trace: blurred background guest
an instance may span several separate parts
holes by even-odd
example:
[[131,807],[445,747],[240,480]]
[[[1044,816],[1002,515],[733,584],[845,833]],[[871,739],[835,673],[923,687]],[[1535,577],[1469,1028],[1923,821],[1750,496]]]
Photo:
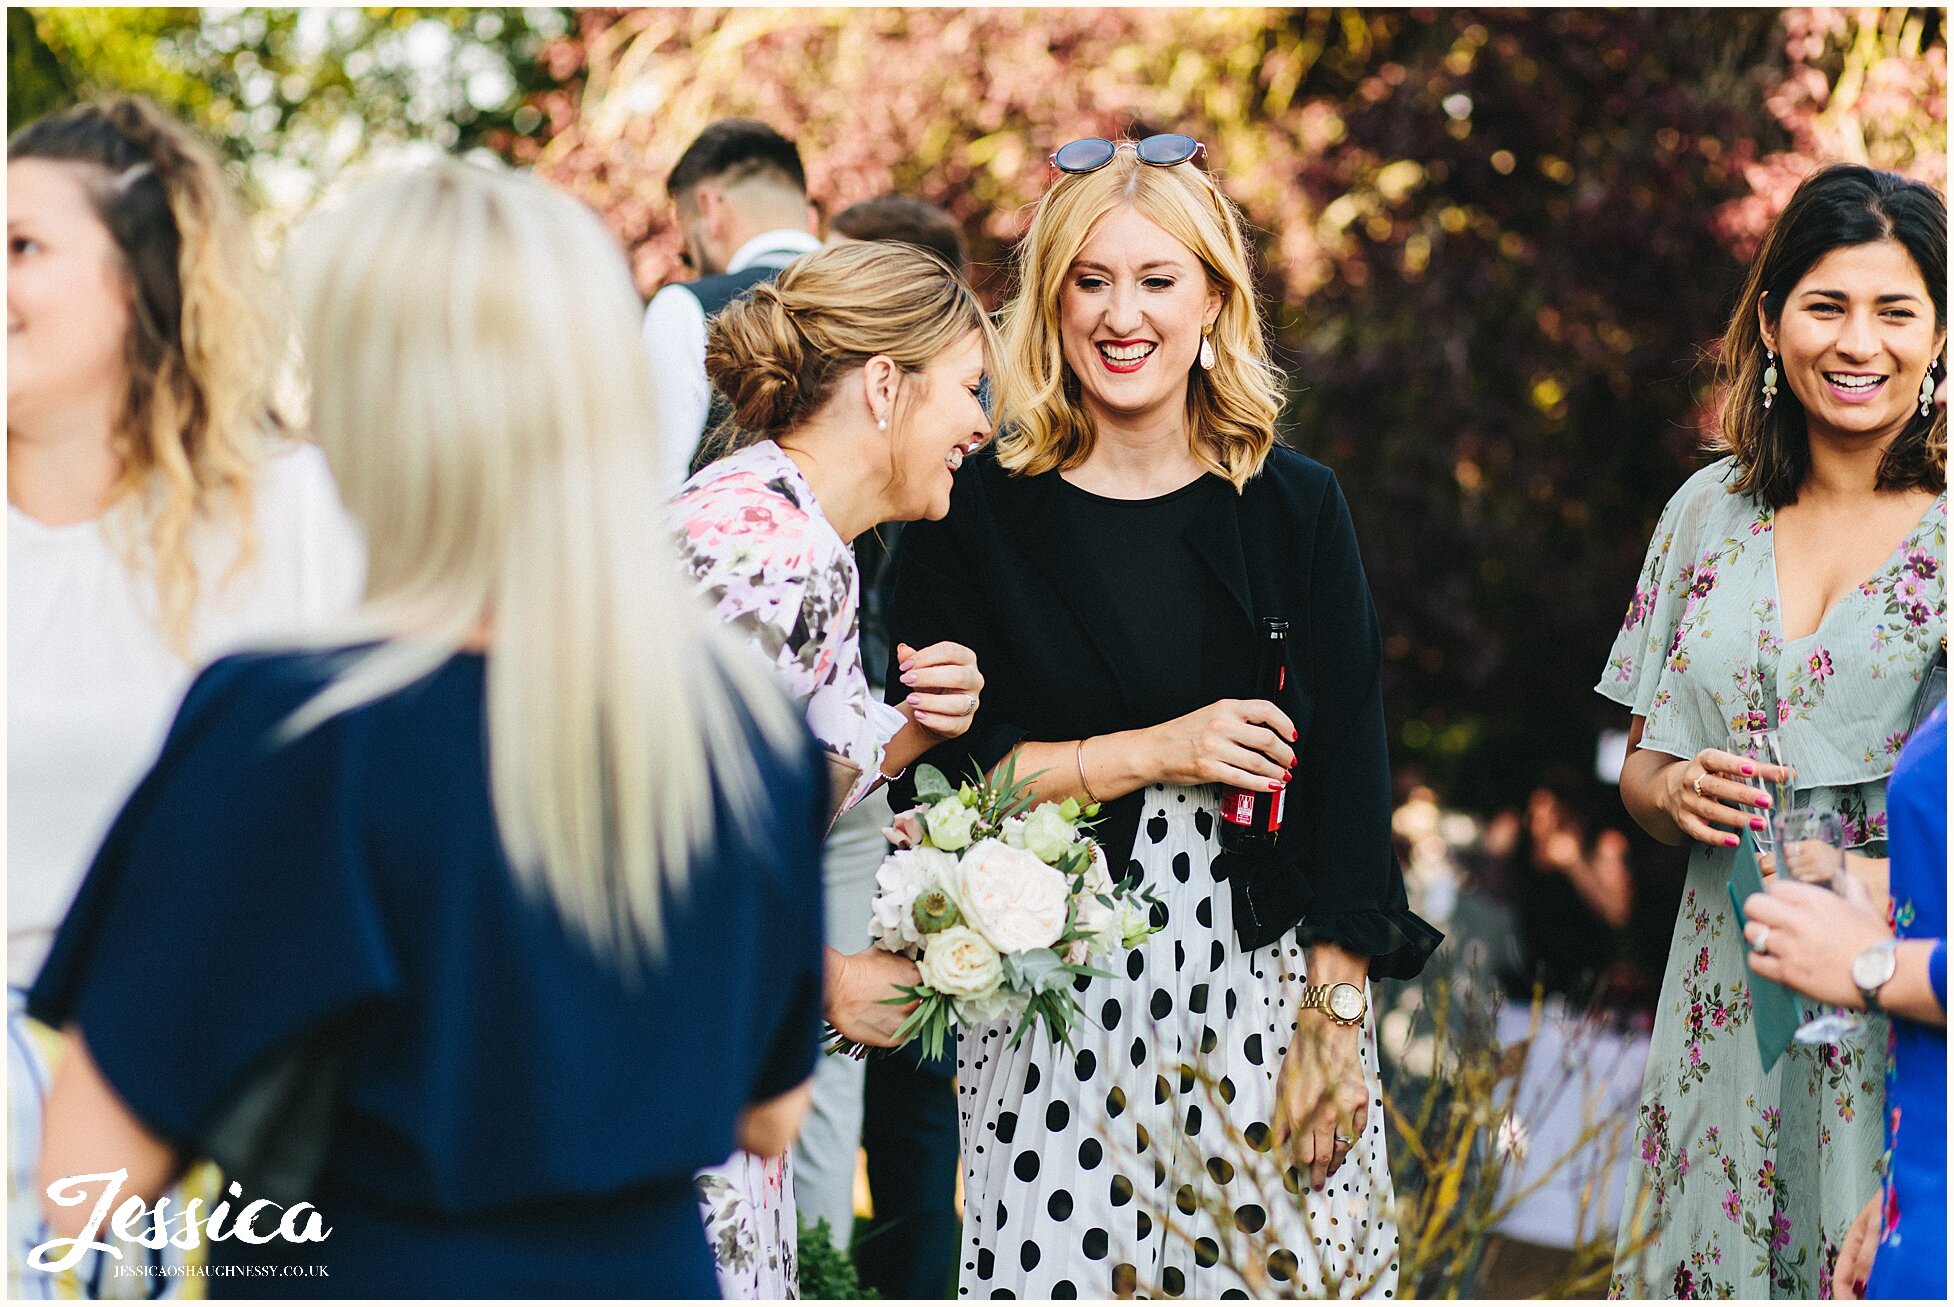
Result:
[[[15,1297],[56,1293],[48,1275],[25,1267],[21,1253],[44,1239],[33,1188],[42,1100],[55,1044],[52,1034],[21,1015],[23,996],[115,810],[155,755],[183,689],[204,659],[243,640],[341,614],[358,595],[361,550],[319,452],[285,436],[272,404],[282,340],[243,217],[212,153],[188,131],[143,99],[117,98],[69,110],[27,125],[10,140],[8,172],[8,894],[10,1149],[10,1286]],[[89,1262],[62,1292],[108,1291]],[[132,1245],[128,1257],[162,1256]]]
[[1751,895],[1745,905],[1751,970],[1831,1005],[1881,1012],[1893,1019],[1892,1061],[1885,1118],[1891,1162],[1882,1187],[1868,1200],[1841,1246],[1832,1296],[1946,1300],[1946,982],[1947,828],[1946,717],[1944,705],[1931,716],[1902,753],[1888,789],[1892,875],[1892,921],[1856,884],[1848,883],[1846,901],[1824,888],[1779,878],[1769,894]]
[[1505,996],[1495,1026],[1502,1047],[1526,1046],[1515,1092],[1505,1105],[1512,1145],[1501,1177],[1500,1201],[1512,1205],[1498,1220],[1476,1290],[1487,1297],[1532,1297],[1549,1291],[1572,1271],[1579,1247],[1615,1229],[1629,1160],[1631,1127],[1648,1049],[1647,1022],[1638,1030],[1626,935],[1637,891],[1625,833],[1608,827],[1594,833],[1567,794],[1579,792],[1572,778],[1558,778],[1556,787],[1535,787],[1520,810],[1493,818],[1492,829],[1513,831],[1496,880],[1517,926],[1497,977]]
[[[1615,1293],[1811,1297],[1829,1289],[1833,1261],[1879,1172],[1887,1028],[1877,1016],[1833,1045],[1795,1045],[1765,1072],[1751,1027],[1744,962],[1725,890],[1741,829],[1764,830],[1776,785],[1784,802],[1837,815],[1845,831],[1846,865],[1877,901],[1886,897],[1887,777],[1904,739],[1918,684],[1941,654],[1945,631],[1945,414],[1930,403],[1945,335],[1946,223],[1943,197],[1928,185],[1858,165],[1834,165],[1807,176],[1766,235],[1739,295],[1720,353],[1723,458],[1692,476],[1664,510],[1598,692],[1631,710],[1630,744],[1619,787],[1628,812],[1658,840],[1696,845],[1672,944],[1638,1117],[1638,1167],[1625,1208]],[[1751,731],[1776,729],[1787,767],[1745,756]]]
[[912,197],[888,194],[852,204],[836,215],[830,224],[829,244],[845,241],[891,241],[914,245],[929,251],[962,275],[969,259],[964,234],[954,219],[939,206]]
[[1615,976],[1620,932],[1627,925],[1633,908],[1634,886],[1627,860],[1628,840],[1619,830],[1605,829],[1590,837],[1585,821],[1556,789],[1541,786],[1529,793],[1519,820],[1516,841],[1507,856],[1503,887],[1517,914],[1519,955],[1509,960],[1501,979],[1507,993],[1525,1000],[1537,987],[1578,1010],[1592,1007]]
[[808,199],[805,173],[796,144],[761,121],[731,118],[712,122],[683,152],[666,182],[684,236],[681,258],[696,280],[663,286],[650,300],[643,322],[643,340],[655,377],[656,426],[665,463],[665,488],[669,497],[696,467],[701,438],[717,424],[705,363],[707,321],[740,294],[773,277],[795,257],[819,248],[817,211]]
[[[339,1297],[712,1297],[716,1286],[689,1176],[733,1147],[783,1153],[803,1113],[816,1047],[821,978],[818,840],[826,817],[818,758],[784,695],[689,596],[664,539],[642,517],[657,476],[649,371],[632,335],[638,304],[619,249],[596,215],[560,192],[500,170],[446,162],[360,185],[293,237],[292,291],[312,385],[312,424],[368,540],[371,579],[357,615],[308,646],[219,659],[193,683],[160,758],[113,826],[29,1000],[34,1016],[64,1028],[65,1053],[49,1097],[42,1179],[128,1168],[126,1191],[151,1199],[183,1161],[208,1151],[249,1194],[308,1199],[331,1228],[330,1243],[214,1241],[212,1264],[301,1269],[280,1288]],[[47,1217],[72,1237],[86,1212],[49,1204]],[[264,1143],[237,1134],[272,1094]],[[262,1293],[265,1279],[222,1277],[213,1291]],[[316,1166],[277,1166],[296,1145],[316,1155]]]
[[[952,269],[923,250],[896,244],[856,242],[810,254],[722,311],[709,328],[706,367],[731,410],[715,437],[728,452],[693,476],[673,506],[686,566],[717,612],[776,668],[830,757],[838,814],[858,804],[930,749],[965,732],[978,706],[983,679],[968,648],[946,640],[918,650],[897,646],[908,696],[892,708],[870,692],[858,637],[859,578],[851,543],[880,522],[942,516],[948,510],[953,471],[989,434],[990,422],[976,397],[990,352],[990,327],[980,304]],[[699,1180],[727,1297],[791,1297],[796,1287],[796,1206],[782,1165],[739,1155]],[[852,1041],[888,1044],[906,1009],[887,1004],[898,986],[920,983],[913,962],[865,947],[852,955],[830,949],[829,1020]],[[837,1131],[826,1157],[852,1171],[854,1134]]]

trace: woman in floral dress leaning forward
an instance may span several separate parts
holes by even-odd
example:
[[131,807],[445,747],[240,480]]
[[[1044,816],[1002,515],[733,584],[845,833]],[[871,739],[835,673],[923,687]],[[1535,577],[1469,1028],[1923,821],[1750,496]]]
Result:
[[1626,807],[1659,840],[1696,844],[1669,962],[1636,1127],[1637,1154],[1618,1249],[1614,1296],[1828,1297],[1836,1251],[1880,1169],[1888,1025],[1878,1016],[1836,1044],[1792,1047],[1767,1074],[1758,1054],[1742,940],[1724,888],[1742,828],[1761,829],[1770,810],[1761,782],[1782,777],[1734,750],[1750,729],[1779,729],[1795,805],[1838,814],[1847,834],[1849,870],[1886,901],[1886,782],[1903,743],[1917,687],[1944,647],[1945,417],[1930,399],[1945,338],[1945,205],[1930,187],[1863,167],[1838,165],[1806,179],[1764,240],[1723,343],[1725,458],[1694,475],[1666,507],[1598,692],[1632,709],[1631,746],[1620,784]]
[[[948,510],[953,470],[990,432],[978,398],[991,332],[981,306],[953,271],[929,253],[894,243],[855,243],[812,253],[717,316],[709,330],[706,365],[713,383],[732,403],[732,425],[714,434],[715,447],[733,451],[694,474],[672,506],[685,564],[701,594],[769,662],[796,698],[829,758],[834,810],[850,807],[931,747],[965,732],[978,705],[983,679],[968,648],[945,641],[905,653],[909,697],[897,708],[880,703],[866,683],[858,640],[859,577],[849,542],[878,523],[942,516]],[[697,1178],[724,1297],[767,1300],[797,1296],[796,1215],[787,1159],[739,1154]],[[828,950],[828,1019],[852,1041],[887,1046],[903,1016],[891,986],[920,983],[913,962],[873,949],[850,957]]]

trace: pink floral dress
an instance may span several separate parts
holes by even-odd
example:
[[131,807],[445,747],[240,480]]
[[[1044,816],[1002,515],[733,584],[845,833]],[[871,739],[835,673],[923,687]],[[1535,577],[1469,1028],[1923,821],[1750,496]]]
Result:
[[[1880,1017],[1837,1045],[1793,1046],[1766,1074],[1751,1026],[1750,972],[1725,888],[1733,852],[1696,844],[1675,932],[1644,1081],[1611,1297],[1830,1297],[1830,1274],[1843,1235],[1884,1172],[1883,1106],[1889,1031]],[[1693,475],[1663,513],[1598,691],[1647,720],[1641,747],[1688,759],[1705,747],[1728,748],[1746,730],[1776,725],[1796,774],[1796,803],[1840,815],[1850,844],[1869,857],[1885,856],[1885,792],[1920,680],[1937,655],[1945,629],[1946,501],[1941,495],[1877,572],[1832,607],[1815,633],[1787,642],[1779,624],[1772,508],[1727,489],[1736,469],[1727,458]]]
[[[877,782],[886,745],[907,719],[871,692],[862,667],[858,635],[859,580],[853,553],[823,515],[806,480],[774,442],[762,441],[703,468],[688,481],[671,507],[685,567],[716,611],[775,667],[782,681],[803,706],[810,729],[825,748],[860,769],[844,808],[860,800]],[[797,1297],[796,1216],[788,1158],[761,1159],[739,1151],[724,1166],[700,1173],[696,1179],[723,1295],[730,1299],[776,1299]]]

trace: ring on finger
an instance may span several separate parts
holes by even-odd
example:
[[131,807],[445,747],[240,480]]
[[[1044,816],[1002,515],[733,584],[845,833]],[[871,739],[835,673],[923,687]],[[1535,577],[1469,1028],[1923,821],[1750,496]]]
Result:
[[1756,940],[1753,946],[1753,952],[1762,955],[1769,955],[1768,943],[1771,931],[1771,926],[1759,923]]
[[1353,1141],[1349,1136],[1338,1134],[1333,1136],[1335,1143],[1342,1145],[1350,1145]]
[[1709,774],[1705,769],[1695,780],[1692,784],[1692,790],[1698,798],[1703,798],[1703,792],[1702,787],[1704,780],[1708,778]]
[[966,693],[966,706],[961,715],[967,716],[973,715],[976,710],[978,703],[977,697],[973,694]]

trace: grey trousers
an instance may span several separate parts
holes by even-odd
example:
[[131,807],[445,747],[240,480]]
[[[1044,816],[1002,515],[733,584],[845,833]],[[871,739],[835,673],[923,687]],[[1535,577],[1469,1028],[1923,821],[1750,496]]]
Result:
[[[854,1215],[853,1189],[861,1140],[863,1103],[863,1063],[847,1057],[823,1057],[815,1070],[812,1111],[793,1150],[793,1183],[800,1222],[809,1227],[825,1217],[837,1247],[846,1249],[852,1236]],[[868,925],[875,873],[889,850],[881,831],[893,819],[885,791],[879,789],[838,819],[824,848],[824,882],[826,909],[826,943],[842,953],[855,953],[869,945]]]

